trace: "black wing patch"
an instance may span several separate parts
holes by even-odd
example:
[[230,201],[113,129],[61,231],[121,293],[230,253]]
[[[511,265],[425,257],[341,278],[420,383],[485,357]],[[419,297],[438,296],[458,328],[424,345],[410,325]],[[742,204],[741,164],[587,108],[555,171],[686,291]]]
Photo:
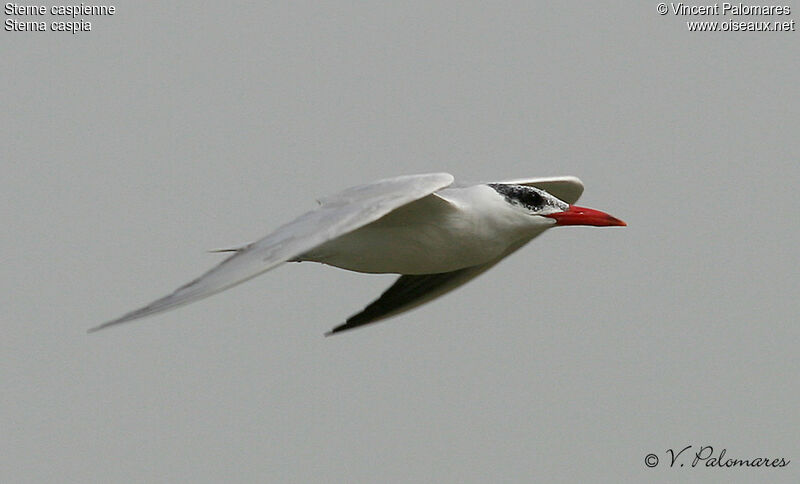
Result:
[[494,263],[470,267],[445,273],[418,275],[403,275],[378,298],[359,313],[352,316],[343,324],[326,333],[327,336],[378,321],[413,308],[454,289],[491,267]]

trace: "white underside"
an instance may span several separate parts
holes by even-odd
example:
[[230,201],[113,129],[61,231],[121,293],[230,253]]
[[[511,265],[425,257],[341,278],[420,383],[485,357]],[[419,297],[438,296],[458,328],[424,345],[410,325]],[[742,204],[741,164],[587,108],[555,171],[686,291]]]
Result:
[[532,225],[531,218],[514,211],[490,187],[478,186],[465,189],[445,190],[402,207],[374,222],[323,244],[301,256],[297,260],[318,262],[357,272],[373,273],[427,274],[448,272],[489,262],[503,255],[511,245],[517,244],[520,240],[532,238],[551,226],[550,218]]

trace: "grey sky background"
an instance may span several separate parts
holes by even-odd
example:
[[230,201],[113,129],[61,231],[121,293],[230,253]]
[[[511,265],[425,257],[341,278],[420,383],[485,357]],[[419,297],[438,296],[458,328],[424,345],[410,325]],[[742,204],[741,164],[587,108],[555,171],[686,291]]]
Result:
[[[2,197],[2,369],[0,482],[674,482],[797,482],[800,472],[798,274],[800,151],[800,44],[797,32],[691,33],[682,17],[658,15],[655,1],[542,3],[406,2],[264,4],[260,2],[118,2],[116,16],[92,19],[91,33],[2,32]],[[321,335],[378,296],[394,277],[361,275],[312,264],[289,264],[227,292],[162,315],[89,336],[84,330],[161,296],[205,271],[221,258],[204,250],[253,240],[315,205],[315,198],[385,176],[445,170],[462,179],[483,180],[573,174],[587,184],[581,204],[610,212],[630,225],[621,229],[565,228],[550,231],[472,283],[410,314],[329,339]],[[727,448],[726,458],[784,457],[792,463],[781,469],[690,468],[669,468],[667,449]],[[768,20],[798,19],[800,5],[788,1],[793,13]],[[655,469],[643,464],[651,451],[662,460]]]

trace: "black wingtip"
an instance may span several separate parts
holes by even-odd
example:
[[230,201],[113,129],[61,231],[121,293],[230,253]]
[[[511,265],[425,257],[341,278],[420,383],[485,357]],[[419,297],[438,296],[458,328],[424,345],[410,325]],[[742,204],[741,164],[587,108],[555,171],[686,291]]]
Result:
[[324,334],[325,337],[329,337],[346,330],[352,328],[346,323],[340,325],[335,327],[329,331],[325,333]]

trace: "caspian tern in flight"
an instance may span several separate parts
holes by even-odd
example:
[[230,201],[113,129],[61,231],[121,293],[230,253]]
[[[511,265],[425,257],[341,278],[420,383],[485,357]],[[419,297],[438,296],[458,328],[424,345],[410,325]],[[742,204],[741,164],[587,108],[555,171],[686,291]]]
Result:
[[455,186],[453,176],[444,172],[394,177],[351,188],[319,201],[319,207],[282,226],[262,239],[240,247],[218,250],[234,254],[200,277],[148,305],[89,330],[90,332],[158,313],[207,297],[243,282],[286,262],[312,261],[364,273],[395,273],[401,275],[379,298],[332,330],[328,335],[375,322],[409,310],[444,294],[474,278],[549,228],[564,225],[625,226],[624,222],[603,212],[573,205],[583,192],[583,183],[572,176],[526,179]]

